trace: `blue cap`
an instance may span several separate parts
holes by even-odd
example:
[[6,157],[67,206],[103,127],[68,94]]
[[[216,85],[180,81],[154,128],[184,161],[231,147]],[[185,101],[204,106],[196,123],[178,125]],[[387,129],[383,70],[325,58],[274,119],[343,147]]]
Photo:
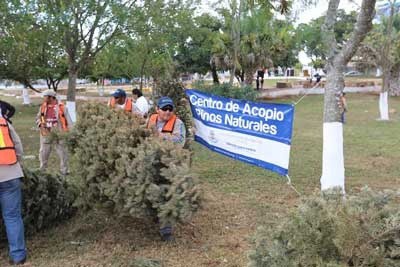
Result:
[[122,89],[116,89],[111,95],[111,96],[116,97],[126,97],[126,92]]
[[158,101],[157,107],[162,108],[169,105],[173,107],[174,107],[174,104],[171,98],[164,96],[166,97],[161,97]]

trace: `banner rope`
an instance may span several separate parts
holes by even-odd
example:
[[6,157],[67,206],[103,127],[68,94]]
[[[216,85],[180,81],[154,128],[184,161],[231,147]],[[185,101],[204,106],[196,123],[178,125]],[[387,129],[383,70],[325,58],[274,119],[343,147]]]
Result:
[[292,185],[290,176],[288,175],[286,175],[287,181],[288,179],[287,183],[289,186],[290,187],[299,195],[297,196],[302,196],[302,194]]
[[316,83],[313,87],[308,90],[305,91],[307,92],[296,101],[297,102],[291,103],[295,106],[296,105],[304,99],[306,95],[307,96],[309,94],[310,90],[317,88],[320,84],[322,82],[317,82],[319,83]]
[[[322,82],[317,82],[314,86],[305,92],[304,95],[299,98],[296,102],[292,103],[293,106],[295,106],[303,100],[310,92],[310,90],[311,90],[317,88],[320,84]],[[296,192],[298,196],[301,196],[301,193],[292,185],[290,176],[288,175],[286,175],[287,180],[287,185],[292,188],[292,190]],[[293,140],[293,137],[292,138]]]

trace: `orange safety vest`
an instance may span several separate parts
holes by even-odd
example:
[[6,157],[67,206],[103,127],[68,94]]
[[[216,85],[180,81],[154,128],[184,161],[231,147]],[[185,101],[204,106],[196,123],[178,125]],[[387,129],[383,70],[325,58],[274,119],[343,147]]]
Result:
[[[64,109],[65,111],[64,104],[60,102],[61,103],[57,103],[57,104],[59,108],[58,116],[61,123],[62,129],[62,130],[67,131],[68,131],[68,123],[66,119]],[[43,102],[41,106],[41,117],[40,119],[42,123],[45,123],[46,120],[47,104],[46,102]]]
[[[176,115],[173,115],[164,125],[161,132],[166,133],[172,133],[174,128],[177,117]],[[157,123],[158,118],[158,114],[152,114],[149,119],[148,121],[147,128],[150,128],[156,125]]]
[[[132,112],[132,108],[133,104],[132,99],[128,98],[127,99],[125,105],[124,110],[129,113],[130,112]],[[116,104],[115,98],[111,98],[109,105],[112,108],[114,108]]]
[[17,163],[17,159],[14,142],[13,141],[10,134],[9,126],[6,120],[2,116],[0,119],[0,165],[12,165],[16,163]]

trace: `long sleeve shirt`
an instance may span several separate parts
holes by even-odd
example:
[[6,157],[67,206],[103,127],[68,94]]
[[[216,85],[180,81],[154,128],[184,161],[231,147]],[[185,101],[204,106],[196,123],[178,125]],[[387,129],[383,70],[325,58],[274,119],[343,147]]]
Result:
[[159,136],[164,140],[168,140],[181,145],[183,146],[185,144],[186,138],[186,129],[184,123],[178,118],[177,118],[175,123],[174,128],[172,133],[163,133],[161,132],[166,122],[157,121],[156,127],[159,133]]

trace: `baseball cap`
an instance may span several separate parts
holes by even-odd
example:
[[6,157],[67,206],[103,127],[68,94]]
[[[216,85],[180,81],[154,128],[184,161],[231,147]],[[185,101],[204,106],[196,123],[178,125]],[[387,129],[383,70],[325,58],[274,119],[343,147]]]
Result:
[[56,97],[56,92],[54,90],[48,89],[49,90],[45,90],[42,94],[43,98],[45,96],[49,96]]
[[168,97],[161,97],[158,101],[157,107],[162,108],[169,105],[173,107],[174,107],[174,105],[172,99]]
[[116,89],[111,95],[111,96],[116,97],[126,97],[126,92],[122,89]]

